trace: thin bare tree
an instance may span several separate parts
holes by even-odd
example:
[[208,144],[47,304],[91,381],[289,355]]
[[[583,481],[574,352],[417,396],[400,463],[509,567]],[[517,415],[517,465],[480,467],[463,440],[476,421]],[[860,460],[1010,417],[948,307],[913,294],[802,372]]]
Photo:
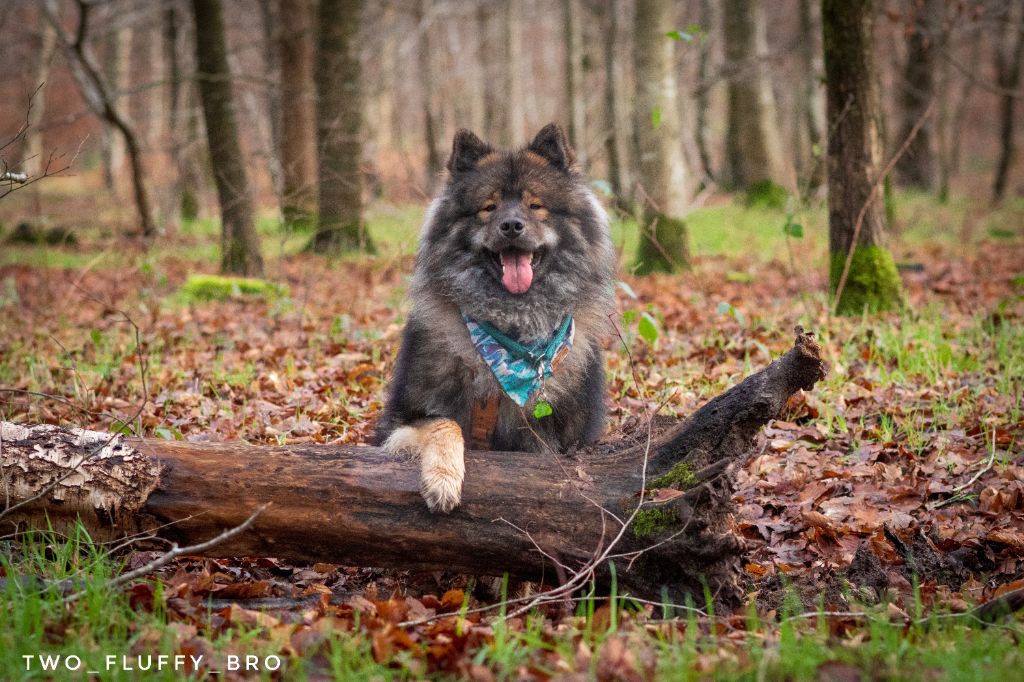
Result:
[[[936,97],[937,79],[937,63],[945,41],[944,22],[945,0],[924,0],[911,6],[912,26],[906,58],[899,83],[901,111],[897,140],[907,139],[909,134]],[[920,125],[917,133],[895,165],[895,177],[901,186],[929,191],[935,188],[937,167],[935,143],[935,123],[930,117]]]
[[223,272],[253,277],[262,276],[263,263],[258,236],[255,227],[255,216],[246,165],[240,146],[226,45],[221,0],[192,0],[195,36],[197,75],[207,133],[208,147],[218,193],[222,223],[222,251],[221,268]]
[[61,23],[58,0],[43,0],[41,6],[47,21],[55,31],[58,43],[67,56],[76,82],[91,110],[120,133],[126,148],[131,171],[135,205],[138,215],[140,232],[146,237],[156,236],[157,226],[153,219],[143,164],[142,153],[134,127],[117,105],[114,92],[105,78],[88,44],[92,4],[86,0],[76,0],[78,11],[78,23],[74,34],[66,33]]
[[312,225],[316,208],[316,182],[317,164],[316,141],[316,112],[313,82],[315,12],[312,0],[277,0],[280,28],[277,37],[278,60],[280,65],[280,98],[287,106],[281,107],[279,127],[280,153],[282,172],[282,216],[287,227]]

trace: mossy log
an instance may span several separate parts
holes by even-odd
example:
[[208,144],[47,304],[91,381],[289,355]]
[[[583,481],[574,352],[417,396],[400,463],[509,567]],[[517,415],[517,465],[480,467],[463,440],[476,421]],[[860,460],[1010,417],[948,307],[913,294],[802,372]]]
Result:
[[[274,556],[292,560],[413,569],[449,569],[485,575],[509,574],[525,579],[557,582],[550,556],[572,571],[586,565],[619,538],[607,558],[616,560],[619,591],[647,598],[701,596],[706,583],[721,604],[739,604],[742,542],[731,530],[733,464],[742,461],[763,424],[779,415],[791,394],[811,388],[827,371],[815,339],[798,328],[795,346],[777,360],[658,436],[626,438],[573,454],[468,451],[462,504],[446,516],[429,513],[419,493],[419,466],[367,446],[252,446],[242,443],[200,443],[131,438],[84,430],[2,423],[0,455],[7,507],[0,515],[0,534],[52,526],[60,531],[79,519],[97,541],[145,532],[185,545],[199,543],[243,522],[261,505],[271,503],[250,529],[209,550],[218,556]],[[598,579],[609,576],[607,560],[595,570]]]

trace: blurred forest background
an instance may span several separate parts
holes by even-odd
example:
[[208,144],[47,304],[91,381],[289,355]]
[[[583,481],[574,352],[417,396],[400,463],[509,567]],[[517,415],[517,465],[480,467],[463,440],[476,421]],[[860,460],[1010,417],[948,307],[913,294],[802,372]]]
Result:
[[[656,414],[682,417],[789,350],[796,325],[817,332],[831,373],[768,427],[737,474],[736,532],[743,537],[750,617],[698,610],[705,597],[655,621],[653,601],[623,611],[590,595],[577,607],[506,619],[505,599],[473,591],[472,580],[267,559],[207,561],[184,556],[156,573],[163,586],[110,584],[125,566],[120,555],[81,539],[0,540],[0,678],[30,678],[24,658],[48,652],[210,652],[208,672],[224,652],[287,654],[289,678],[392,679],[548,679],[568,671],[598,679],[1001,679],[1024,662],[1021,618],[989,628],[978,612],[1024,596],[1024,165],[1018,152],[1024,133],[1024,0],[0,0],[0,419],[26,424],[62,424],[171,440],[294,444],[366,443],[397,356],[418,230],[459,128],[470,128],[495,146],[524,145],[551,120],[564,127],[596,194],[609,210],[619,259],[618,312],[604,344],[610,438],[638,437]],[[56,589],[34,590],[7,575],[85,587],[77,604]],[[398,625],[423,613],[455,614],[471,620]],[[916,562],[921,539],[943,559]],[[286,599],[272,618],[254,601]],[[332,599],[309,620],[309,595]],[[149,554],[135,552],[127,566],[147,565]]]
[[[223,269],[255,276],[263,273],[254,221],[274,222],[302,230],[321,222],[312,246],[322,252],[374,246],[365,207],[423,205],[434,192],[455,130],[466,126],[497,146],[519,145],[549,120],[561,122],[600,195],[630,213],[649,199],[665,214],[681,218],[731,192],[779,206],[821,198],[825,182],[826,117],[820,5],[810,0],[679,0],[507,0],[449,1],[179,0],[20,0],[0,6],[4,71],[0,79],[0,130],[5,131],[4,169],[33,178],[58,174],[0,203],[0,219],[9,226],[59,226],[70,234],[97,225],[159,241],[191,221],[225,217]],[[1023,8],[1018,0],[892,0],[864,4],[872,24],[880,162],[899,156],[890,179],[901,187],[938,197],[967,196],[986,205],[1024,192],[1019,156]],[[638,159],[651,129],[664,149],[664,188],[646,186]],[[415,214],[397,212],[399,242],[414,239]],[[60,194],[60,203],[42,200],[48,191]]]

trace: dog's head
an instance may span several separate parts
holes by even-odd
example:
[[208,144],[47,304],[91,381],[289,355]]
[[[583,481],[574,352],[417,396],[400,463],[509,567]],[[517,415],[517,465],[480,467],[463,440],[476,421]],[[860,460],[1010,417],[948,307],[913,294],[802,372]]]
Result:
[[550,333],[552,326],[579,303],[581,296],[604,296],[597,290],[609,287],[613,273],[613,258],[606,215],[575,164],[575,156],[561,128],[552,123],[541,130],[529,145],[516,151],[497,151],[471,132],[462,129],[455,135],[446,186],[433,204],[425,226],[418,259],[418,286],[440,287],[443,294],[470,316],[486,319],[506,329],[513,328],[526,335]]

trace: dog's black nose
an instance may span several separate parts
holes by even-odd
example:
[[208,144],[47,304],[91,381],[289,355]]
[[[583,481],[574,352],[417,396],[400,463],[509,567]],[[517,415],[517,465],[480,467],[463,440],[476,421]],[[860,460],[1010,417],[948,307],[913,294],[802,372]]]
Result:
[[523,231],[525,226],[520,220],[508,220],[500,224],[500,230],[503,236],[510,238],[514,238],[520,235]]

